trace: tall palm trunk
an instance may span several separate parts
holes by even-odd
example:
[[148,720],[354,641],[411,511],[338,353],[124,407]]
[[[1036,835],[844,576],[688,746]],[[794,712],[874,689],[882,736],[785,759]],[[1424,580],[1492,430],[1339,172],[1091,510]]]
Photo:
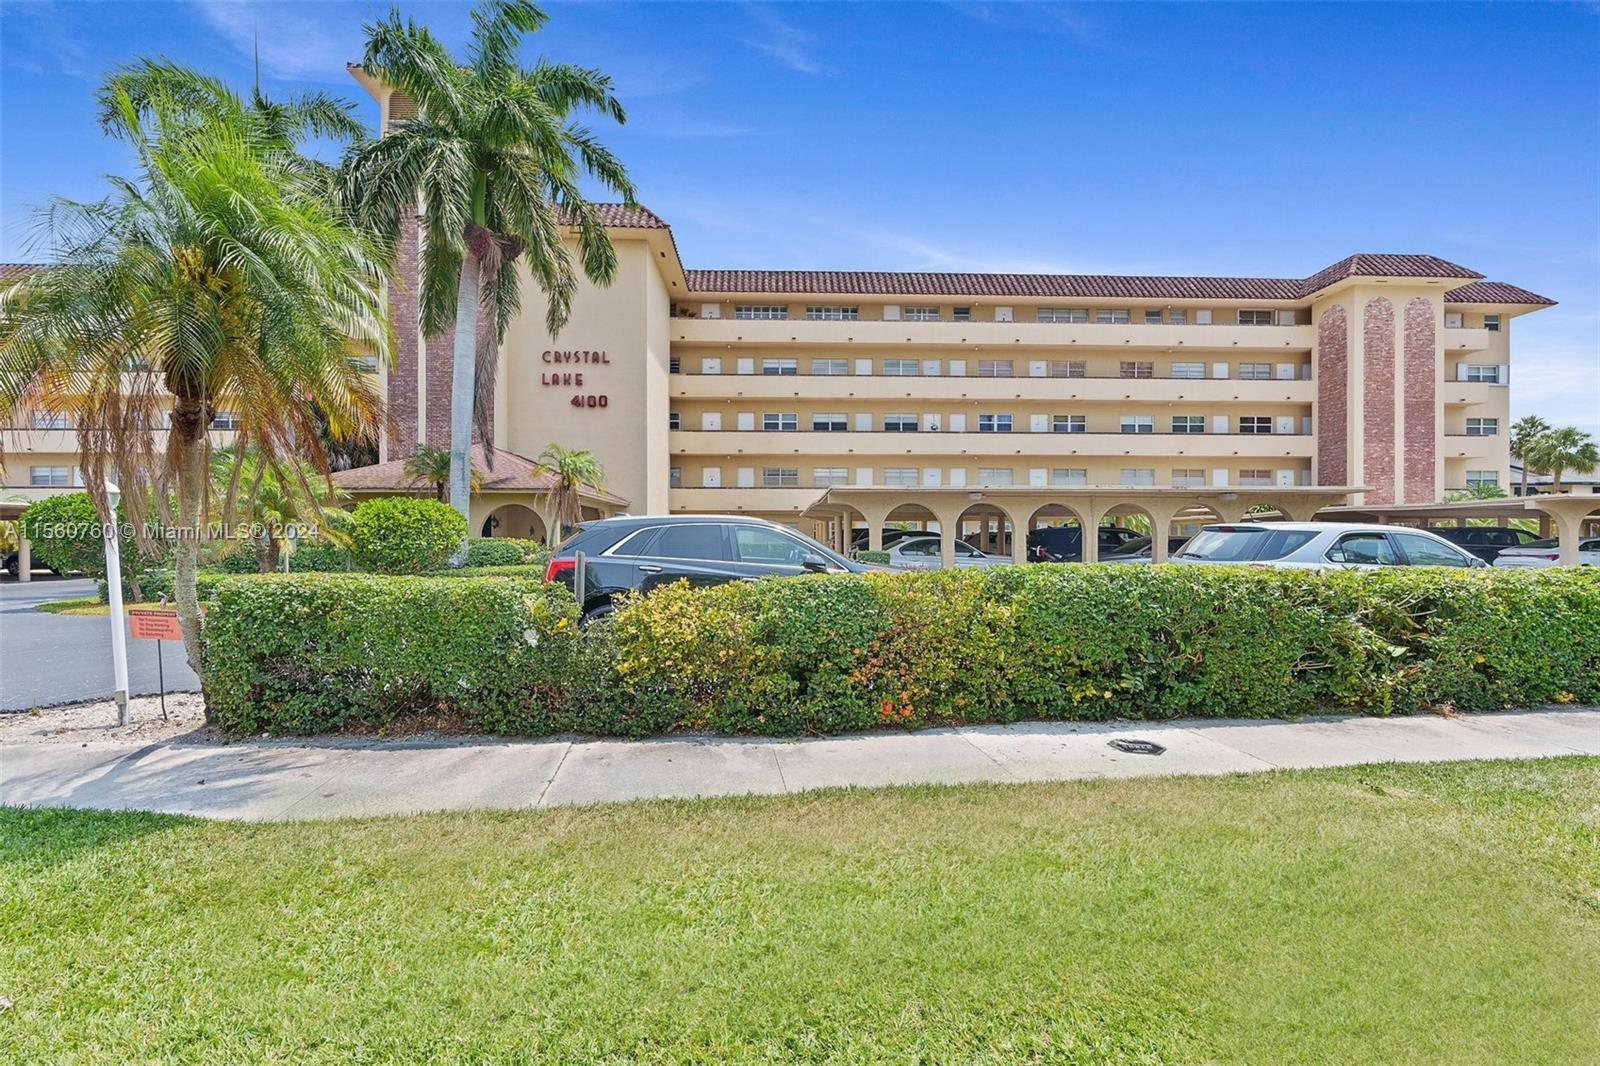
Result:
[[1521,482],[1519,495],[1525,498],[1528,494],[1528,481],[1529,475],[1528,462],[1525,457],[1521,462]]
[[1564,472],[1560,464],[1555,464],[1551,472],[1552,476],[1551,491],[1552,494],[1560,494],[1562,491],[1562,476]]
[[205,450],[206,415],[204,405],[197,399],[180,397],[175,405],[170,446],[178,451],[177,478],[178,531],[174,568],[174,595],[188,663],[197,676],[203,677],[197,579],[202,501],[209,483]]
[[470,253],[463,257],[459,280],[453,343],[450,477],[448,486],[451,506],[461,514],[468,531],[450,565],[461,566],[465,564],[471,527],[470,506],[471,472],[471,440],[475,399],[477,321],[479,309],[479,262]]

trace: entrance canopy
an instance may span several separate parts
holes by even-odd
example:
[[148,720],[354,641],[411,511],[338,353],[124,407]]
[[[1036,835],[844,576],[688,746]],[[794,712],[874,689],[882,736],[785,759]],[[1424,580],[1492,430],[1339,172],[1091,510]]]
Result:
[[[1066,517],[1086,528],[1098,527],[1104,518],[1139,513],[1151,520],[1153,561],[1160,562],[1167,559],[1167,531],[1172,521],[1238,521],[1254,510],[1272,509],[1284,520],[1308,520],[1325,508],[1346,503],[1352,495],[1366,490],[1360,487],[1265,486],[1200,488],[1091,486],[1077,487],[1024,486],[977,488],[956,487],[832,486],[802,514],[806,518],[837,523],[847,531],[858,516],[866,521],[870,549],[881,549],[883,526],[894,512],[911,513],[938,523],[943,566],[953,565],[961,521],[999,519],[1010,523],[1010,552],[1015,562],[1026,562],[1026,531],[1043,522]],[[1082,537],[1084,562],[1097,561],[1098,537]]]

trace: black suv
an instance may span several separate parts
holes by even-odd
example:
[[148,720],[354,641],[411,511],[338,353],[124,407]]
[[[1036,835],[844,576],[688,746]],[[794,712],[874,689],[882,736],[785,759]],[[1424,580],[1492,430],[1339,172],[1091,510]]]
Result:
[[544,577],[575,589],[577,552],[586,555],[582,619],[586,622],[610,612],[618,595],[635,590],[646,593],[663,584],[685,579],[693,585],[713,585],[735,580],[753,580],[766,575],[796,575],[812,572],[860,572],[875,568],[848,560],[816,541],[788,527],[760,519],[725,516],[617,517],[583,524],[554,554]]
[[1538,539],[1537,535],[1524,529],[1513,527],[1458,527],[1454,528],[1434,528],[1427,530],[1489,563],[1493,563],[1500,553],[1505,549],[1525,546]]
[[[1040,527],[1027,535],[1027,556],[1030,561],[1071,562],[1081,561],[1082,555],[1081,529],[1076,525],[1053,527]],[[1131,529],[1102,525],[1098,530],[1098,552],[1101,557],[1118,551],[1133,541],[1141,539],[1141,534]]]

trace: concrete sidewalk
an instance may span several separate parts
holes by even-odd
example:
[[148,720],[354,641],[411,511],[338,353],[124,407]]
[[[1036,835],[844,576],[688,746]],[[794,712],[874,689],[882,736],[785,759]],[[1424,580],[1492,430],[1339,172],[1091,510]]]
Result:
[[[1368,763],[1600,754],[1600,708],[1548,708],[1531,711],[1447,718],[1320,717],[1297,720],[1232,720],[1161,723],[1028,723],[791,741],[718,737],[622,741],[281,741],[216,744],[17,743],[0,746],[0,804],[148,810],[250,820],[297,819],[484,808],[515,808],[664,797],[794,792],[825,787],[1228,773]],[[1152,740],[1167,749],[1162,755],[1128,754],[1108,745],[1117,738]]]

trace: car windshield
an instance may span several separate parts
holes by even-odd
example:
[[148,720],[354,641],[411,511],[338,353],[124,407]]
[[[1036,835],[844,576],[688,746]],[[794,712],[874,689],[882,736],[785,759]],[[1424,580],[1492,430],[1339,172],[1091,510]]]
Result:
[[1281,559],[1308,543],[1317,536],[1316,531],[1259,527],[1214,527],[1204,529],[1188,542],[1178,554],[1181,558],[1220,562],[1271,561]]

